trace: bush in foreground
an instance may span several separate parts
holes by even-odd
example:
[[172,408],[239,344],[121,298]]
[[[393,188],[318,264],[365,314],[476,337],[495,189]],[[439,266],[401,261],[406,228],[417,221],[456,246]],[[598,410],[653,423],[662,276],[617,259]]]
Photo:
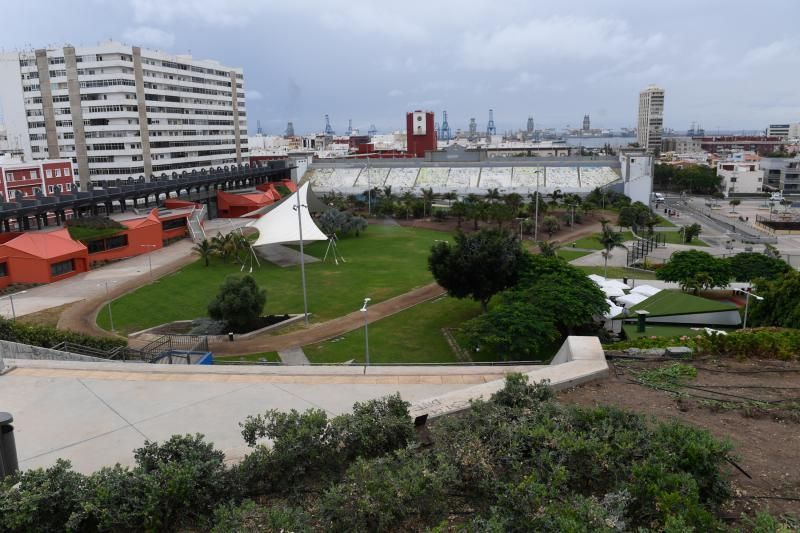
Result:
[[[649,423],[644,417],[613,408],[582,408],[559,405],[546,386],[528,384],[526,377],[515,375],[488,401],[476,401],[461,415],[441,418],[430,428],[434,444],[425,448],[413,440],[414,431],[407,404],[397,396],[357,404],[353,413],[328,419],[323,411],[279,413],[271,411],[243,422],[243,436],[255,449],[238,466],[225,467],[222,454],[199,436],[177,436],[162,444],[149,443],[135,452],[136,466],[105,468],[90,476],[74,473],[65,461],[47,470],[33,469],[0,483],[0,531],[161,531],[181,529],[225,531],[287,530],[296,531],[398,531],[461,527],[468,531],[607,531],[630,530],[711,531],[725,529],[714,514],[731,493],[721,467],[730,452],[730,446],[711,437],[707,432],[677,423]],[[257,442],[263,437],[273,440],[271,449]]]
[[63,342],[67,342],[106,351],[126,345],[128,340],[116,337],[97,337],[60,329],[50,326],[36,325],[10,320],[0,317],[0,340],[15,342],[46,348],[51,348]]

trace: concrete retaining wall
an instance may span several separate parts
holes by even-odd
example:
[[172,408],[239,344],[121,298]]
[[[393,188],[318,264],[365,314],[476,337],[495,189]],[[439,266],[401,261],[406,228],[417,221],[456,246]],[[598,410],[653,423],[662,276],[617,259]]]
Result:
[[[597,337],[581,336],[570,336],[565,341],[549,365],[526,372],[530,382],[549,380],[551,388],[561,390],[608,376],[608,367],[603,349]],[[413,403],[410,409],[412,417],[427,415],[432,418],[454,413],[468,409],[472,400],[487,400],[496,392],[502,389],[505,383],[503,378],[494,381],[455,391],[436,397]]]
[[2,359],[47,360],[70,361],[99,362],[109,363],[110,362],[106,359],[55,350],[8,341],[0,340],[0,371],[3,368]]

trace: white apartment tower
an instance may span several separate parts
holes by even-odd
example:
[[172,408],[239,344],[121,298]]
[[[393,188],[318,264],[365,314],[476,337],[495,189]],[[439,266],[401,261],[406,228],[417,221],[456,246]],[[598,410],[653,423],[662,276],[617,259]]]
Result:
[[45,49],[0,55],[0,107],[9,139],[20,139],[20,147],[28,159],[71,158],[83,191],[91,181],[158,176],[243,162],[248,157],[245,100],[242,69],[223,66],[215,61],[197,60],[187,55],[174,55],[108,41],[93,47]]
[[640,93],[639,100],[637,139],[640,147],[645,148],[648,152],[653,153],[661,149],[661,145],[663,129],[664,95],[664,90],[658,87],[652,85]]

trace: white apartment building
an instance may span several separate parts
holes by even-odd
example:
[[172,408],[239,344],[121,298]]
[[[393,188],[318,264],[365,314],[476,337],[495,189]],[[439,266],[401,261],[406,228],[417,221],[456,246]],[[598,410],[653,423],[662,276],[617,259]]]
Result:
[[717,161],[717,175],[722,178],[721,186],[726,197],[730,194],[747,194],[762,193],[762,189],[764,173],[760,166],[760,158],[754,154],[733,154],[728,158],[723,160]]
[[71,158],[83,191],[93,181],[157,176],[247,161],[247,131],[242,69],[226,67],[215,61],[194,59],[188,55],[174,55],[108,41],[97,46],[60,48],[0,54],[0,103],[8,138],[20,139],[20,147],[27,159]]
[[663,127],[664,101],[664,90],[658,87],[652,85],[640,93],[637,128],[637,140],[640,147],[644,148],[651,153],[661,150]]
[[767,135],[779,137],[787,139],[796,139],[800,138],[800,123],[788,123],[786,124],[770,124],[767,129]]

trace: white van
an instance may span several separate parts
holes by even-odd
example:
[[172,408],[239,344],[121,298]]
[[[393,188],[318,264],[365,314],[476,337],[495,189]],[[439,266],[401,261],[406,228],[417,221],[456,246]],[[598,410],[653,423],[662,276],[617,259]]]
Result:
[[654,200],[656,203],[665,202],[665,198],[663,194],[661,193],[655,192],[657,193],[653,193],[653,196]]

